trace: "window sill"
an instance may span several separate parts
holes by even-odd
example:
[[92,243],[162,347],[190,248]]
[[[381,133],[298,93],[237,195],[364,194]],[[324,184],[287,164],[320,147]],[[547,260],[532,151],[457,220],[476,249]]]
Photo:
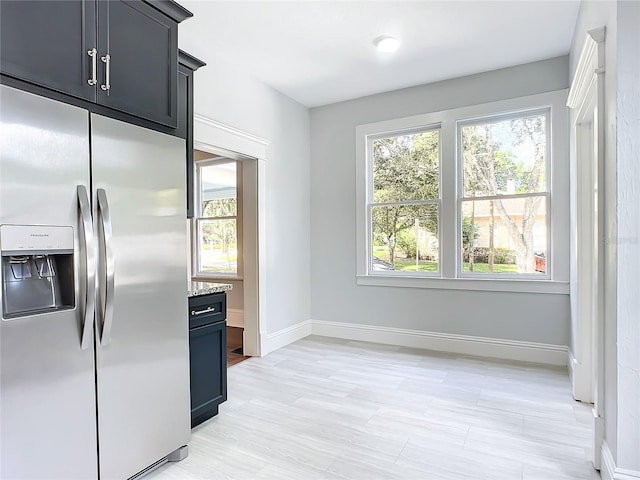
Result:
[[237,281],[243,281],[243,276],[231,275],[227,276],[221,275],[198,275],[193,277],[192,276],[192,281],[199,282],[216,282]]
[[491,279],[449,278],[419,277],[376,275],[356,275],[356,285],[398,287],[476,291],[507,292],[569,295],[569,282],[542,280]]

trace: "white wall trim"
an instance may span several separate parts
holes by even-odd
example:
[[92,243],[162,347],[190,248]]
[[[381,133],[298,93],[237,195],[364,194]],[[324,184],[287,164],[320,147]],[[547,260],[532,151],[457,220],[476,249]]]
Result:
[[463,354],[467,355],[538,363],[550,365],[566,366],[568,361],[568,350],[567,346],[451,334],[385,327],[315,320],[307,320],[278,331],[262,336],[264,340],[261,349],[263,356],[310,335],[314,335],[392,345]]
[[576,343],[573,347],[576,358],[572,387],[575,399],[594,401],[593,465],[600,469],[604,461],[601,457],[604,448],[603,439],[606,426],[603,403],[604,393],[604,258],[605,216],[607,211],[604,191],[605,139],[605,26],[587,32],[567,101],[567,106],[573,110],[574,120],[572,127],[575,149],[571,156],[572,211],[570,225],[573,249],[570,256],[573,275],[571,293],[575,306],[572,311]]
[[605,27],[599,27],[599,28],[588,31],[586,37],[578,62],[569,93],[567,104],[570,108],[577,108],[585,97],[594,74],[599,73],[598,69],[604,70],[604,63],[599,65],[600,52],[599,51],[599,44],[603,44],[605,37]]
[[575,400],[586,403],[594,403],[593,390],[591,387],[591,377],[593,373],[591,365],[587,365],[578,361],[571,350],[568,351],[568,359],[569,374],[572,387],[572,394]]
[[244,328],[244,309],[235,309],[227,308],[227,325],[231,327],[235,327]]
[[437,289],[452,290],[503,292],[514,292],[568,295],[570,290],[569,281],[533,280],[486,278],[481,279],[473,278],[457,278],[421,277],[402,275],[403,272],[377,272],[366,275],[356,275],[356,281],[358,285]]
[[635,471],[616,467],[616,465],[611,452],[605,440],[602,445],[602,464],[601,475],[603,480],[636,480],[640,479],[640,471]]
[[[267,329],[266,296],[262,293],[266,280],[266,174],[268,140],[199,114],[194,113],[194,148],[211,151],[221,148],[242,154],[256,159],[243,168],[243,172],[256,180],[257,186],[254,221],[249,221],[247,214],[243,219],[244,245],[244,315],[249,321],[243,322],[244,330],[244,351],[246,355],[255,356],[267,354],[261,351]],[[247,241],[248,237],[254,237],[252,242]],[[246,203],[244,209],[251,207]]]
[[316,320],[306,320],[263,337],[262,356],[311,335],[401,346],[484,357],[563,366],[567,365],[568,351],[567,346],[494,338],[478,337],[448,333],[429,332],[397,328]]
[[[269,144],[268,140],[196,113],[194,113],[194,143],[207,143],[214,147],[221,147],[256,158],[262,159],[266,159],[266,150]],[[211,143],[203,139],[210,139]]]
[[477,356],[540,363],[544,364],[566,366],[568,361],[568,350],[566,346],[471,336],[414,330],[335,322],[316,320],[311,320],[311,333],[315,335],[418,348]]
[[309,319],[272,333],[262,336],[264,340],[261,347],[261,352],[263,356],[285,346],[308,336],[311,335],[312,329],[311,322]]
[[[570,349],[568,349],[568,371],[571,384],[574,385],[573,380],[575,376],[575,362],[576,364],[575,358],[572,353]],[[575,392],[573,395],[575,400]]]

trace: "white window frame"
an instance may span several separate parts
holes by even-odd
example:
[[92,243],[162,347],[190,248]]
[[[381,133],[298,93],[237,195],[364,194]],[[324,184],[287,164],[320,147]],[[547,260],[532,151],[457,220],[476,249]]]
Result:
[[[242,162],[231,158],[223,157],[225,158],[218,158],[195,161],[194,181],[195,185],[194,192],[194,213],[192,235],[192,256],[193,260],[192,269],[194,278],[210,280],[216,279],[223,280],[241,280],[243,270],[242,239]],[[202,220],[222,220],[225,219],[236,219],[237,259],[237,268],[236,273],[214,272],[200,271],[200,251],[199,222]],[[236,216],[214,217],[202,217],[202,186],[201,169],[208,166],[227,163],[236,163]]]
[[[568,111],[566,107],[567,89],[551,92],[361,125],[356,127],[356,279],[358,285],[538,293],[569,294],[569,148]],[[539,111],[549,109],[547,145],[551,152],[547,157],[546,179],[549,199],[547,204],[548,256],[547,274],[539,276],[520,274],[514,277],[498,274],[462,273],[461,215],[462,177],[459,151],[460,147],[458,132],[461,124]],[[440,267],[437,275],[371,270],[371,237],[370,204],[372,197],[372,139],[430,128],[440,125],[440,154],[439,257]]]

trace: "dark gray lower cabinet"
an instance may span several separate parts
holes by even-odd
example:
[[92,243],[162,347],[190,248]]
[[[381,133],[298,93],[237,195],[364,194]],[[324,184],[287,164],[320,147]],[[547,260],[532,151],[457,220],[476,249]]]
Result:
[[[221,304],[226,306],[225,293],[208,295],[203,297],[194,297],[189,299],[190,321],[189,341],[190,345],[191,426],[193,427],[218,414],[219,404],[227,400],[226,319],[226,307],[222,320],[214,314],[210,315],[207,310]],[[220,297],[224,297],[222,303]]]

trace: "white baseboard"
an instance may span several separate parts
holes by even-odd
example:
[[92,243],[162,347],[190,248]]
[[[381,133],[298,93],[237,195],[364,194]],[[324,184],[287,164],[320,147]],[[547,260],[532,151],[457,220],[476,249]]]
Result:
[[586,403],[593,403],[594,399],[593,398],[592,377],[593,373],[589,370],[588,366],[578,362],[571,351],[569,349],[568,356],[568,362],[569,372],[572,388],[572,394],[575,400]]
[[616,467],[616,465],[611,452],[605,440],[602,445],[602,463],[601,474],[602,480],[636,480],[640,479],[640,471],[629,470]]
[[568,364],[568,348],[564,346],[500,339],[441,333],[357,324],[350,324],[317,320],[311,320],[311,332],[315,335],[393,345],[464,354],[469,355],[564,366]]
[[568,368],[570,381],[572,386],[574,399],[576,399],[575,388],[575,379],[576,371],[575,373],[577,361],[574,356],[571,350],[569,348],[568,353]]
[[261,349],[261,356],[264,356],[276,350],[296,341],[311,335],[311,320],[307,320],[286,328],[263,336],[264,340]]
[[227,308],[227,325],[231,327],[235,327],[244,328],[244,310]]
[[566,346],[480,337],[384,327],[315,320],[308,320],[266,335],[261,350],[262,356],[312,334],[322,336],[425,349],[477,356],[564,366],[568,364],[568,350]]
[[605,425],[604,418],[597,413],[596,408],[592,408],[592,446],[591,450],[593,456],[592,461],[593,465],[596,470],[602,470],[602,465],[603,461],[602,456],[602,448],[604,441]]

